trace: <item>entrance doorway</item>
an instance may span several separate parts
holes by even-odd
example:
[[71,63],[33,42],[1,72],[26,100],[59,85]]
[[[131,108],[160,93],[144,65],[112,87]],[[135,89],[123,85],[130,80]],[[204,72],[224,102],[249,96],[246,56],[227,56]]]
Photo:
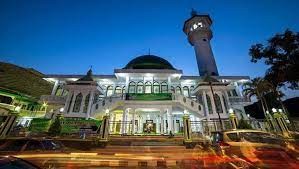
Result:
[[155,134],[156,132],[156,123],[153,122],[153,120],[146,120],[146,123],[143,124],[143,132],[149,134]]

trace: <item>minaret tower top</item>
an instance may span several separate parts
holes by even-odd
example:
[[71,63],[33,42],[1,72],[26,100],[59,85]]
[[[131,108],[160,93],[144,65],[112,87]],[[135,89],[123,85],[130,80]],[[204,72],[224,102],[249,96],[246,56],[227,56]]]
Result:
[[200,14],[193,9],[192,9],[191,13],[191,17],[185,21],[183,29],[184,33],[187,35],[189,43],[194,47],[197,60],[198,67],[199,73],[202,76],[207,74],[210,75],[214,75],[218,76],[218,72],[216,64],[211,47],[210,42],[213,36],[210,28],[212,24],[212,20],[208,14]]

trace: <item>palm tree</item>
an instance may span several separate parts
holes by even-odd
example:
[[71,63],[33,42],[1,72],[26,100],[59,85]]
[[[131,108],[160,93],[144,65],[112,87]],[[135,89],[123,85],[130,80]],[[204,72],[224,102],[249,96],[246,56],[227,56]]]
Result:
[[244,87],[243,91],[244,95],[245,95],[250,98],[255,96],[255,97],[261,102],[263,111],[264,113],[265,118],[266,116],[266,111],[269,111],[269,109],[268,105],[264,96],[271,91],[271,87],[272,88],[269,82],[259,77],[253,79],[249,82],[244,83]]

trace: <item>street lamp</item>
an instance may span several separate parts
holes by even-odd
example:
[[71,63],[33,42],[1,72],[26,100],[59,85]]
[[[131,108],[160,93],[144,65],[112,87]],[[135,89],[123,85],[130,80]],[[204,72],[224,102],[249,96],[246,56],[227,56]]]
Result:
[[14,109],[15,112],[20,112],[21,107],[20,106],[16,106]]
[[272,108],[272,112],[276,113],[277,111],[277,109],[276,108]]

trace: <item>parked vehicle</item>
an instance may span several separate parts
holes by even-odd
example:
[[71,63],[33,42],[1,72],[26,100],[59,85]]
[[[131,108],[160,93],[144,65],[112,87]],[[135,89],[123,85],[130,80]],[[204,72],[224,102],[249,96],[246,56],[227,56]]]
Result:
[[64,146],[58,141],[50,139],[35,139],[23,138],[21,139],[10,139],[2,140],[1,143],[2,143],[0,146],[0,154],[6,155],[9,154],[18,154],[22,152],[31,152],[54,151],[59,152],[64,151]]
[[292,168],[299,168],[299,164],[298,161],[291,153],[287,148],[287,144],[282,137],[266,132],[255,130],[231,130],[229,131],[217,132],[213,132],[211,136],[212,145],[215,147],[216,152],[224,156],[228,156],[233,158],[237,157],[256,164],[261,167],[279,167],[277,166]]
[[0,169],[39,169],[39,167],[35,165],[34,164],[22,159],[10,156],[6,156],[4,157],[0,157]]

